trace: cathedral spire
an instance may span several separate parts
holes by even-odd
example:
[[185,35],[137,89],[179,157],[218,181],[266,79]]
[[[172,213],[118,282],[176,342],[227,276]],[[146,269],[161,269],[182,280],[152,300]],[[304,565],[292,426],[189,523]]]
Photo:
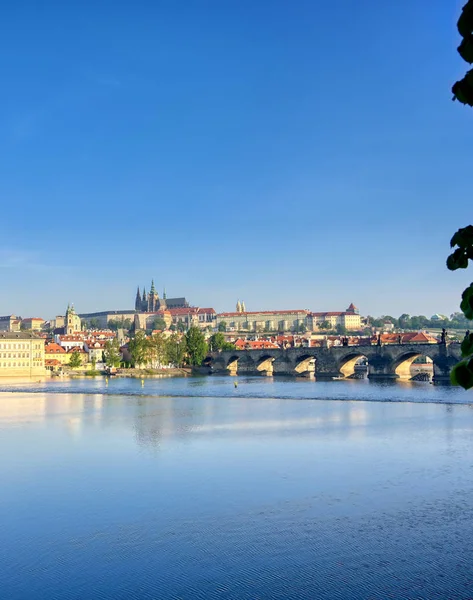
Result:
[[150,294],[153,295],[156,293],[154,282],[154,280],[152,280],[151,285]]
[[138,285],[137,292],[135,302],[135,309],[136,311],[140,311],[141,309],[141,305],[142,299],[139,287]]
[[147,297],[145,289],[145,287],[143,287],[143,292],[142,301],[145,302],[147,301]]
[[163,291],[163,299],[166,300],[167,298],[166,293],[166,289],[164,286]]

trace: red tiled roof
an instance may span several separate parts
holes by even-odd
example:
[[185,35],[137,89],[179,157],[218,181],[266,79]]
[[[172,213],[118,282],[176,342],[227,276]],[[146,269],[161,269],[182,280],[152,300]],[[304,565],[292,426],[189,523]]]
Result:
[[176,315],[182,315],[197,314],[197,313],[199,309],[195,307],[190,307],[186,308],[169,308],[168,311],[172,316]]
[[66,353],[65,349],[59,345],[55,343],[50,343],[45,346],[45,352],[46,354],[50,354],[55,353],[55,354],[62,353]]
[[45,365],[48,366],[52,366],[61,365],[60,361],[59,361],[56,359],[45,359]]
[[259,340],[254,341],[250,341],[239,339],[235,341],[235,345],[237,349],[243,349],[248,348],[254,349],[275,348],[276,350],[279,346],[269,341]]

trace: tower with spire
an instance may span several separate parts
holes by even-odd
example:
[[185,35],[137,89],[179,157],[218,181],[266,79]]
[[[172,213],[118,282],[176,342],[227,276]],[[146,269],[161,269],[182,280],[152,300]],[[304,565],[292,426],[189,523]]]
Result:
[[139,286],[136,294],[135,303],[135,311],[144,313],[149,312],[156,312],[162,309],[173,308],[188,308],[189,304],[184,297],[167,299],[166,288],[163,289],[163,295],[162,300],[159,296],[159,294],[155,286],[154,280],[152,280],[149,293],[147,293],[144,287],[141,295],[140,293]]
[[138,285],[135,301],[135,311],[139,312],[140,311],[141,311],[142,302],[142,298],[139,287]]
[[67,335],[72,335],[80,331],[81,331],[81,321],[80,317],[76,313],[73,305],[68,304],[65,316],[65,321],[64,330]]

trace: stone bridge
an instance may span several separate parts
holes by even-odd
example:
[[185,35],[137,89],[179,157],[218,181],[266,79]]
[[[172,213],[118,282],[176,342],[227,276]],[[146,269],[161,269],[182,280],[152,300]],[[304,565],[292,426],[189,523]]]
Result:
[[210,353],[204,361],[204,366],[209,368],[211,372],[228,373],[232,375],[245,374],[307,376],[314,375],[318,378],[349,377],[354,373],[356,364],[362,357],[368,360],[368,378],[411,379],[410,367],[414,360],[423,355],[433,360],[433,380],[438,383],[448,382],[451,369],[461,358],[460,343],[430,344],[392,344],[381,346],[336,346],[329,348],[322,347],[249,350],[233,350]]

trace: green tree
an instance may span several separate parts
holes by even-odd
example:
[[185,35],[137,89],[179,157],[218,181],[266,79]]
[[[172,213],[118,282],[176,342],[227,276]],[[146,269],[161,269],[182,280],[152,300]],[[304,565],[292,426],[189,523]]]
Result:
[[325,320],[323,322],[319,324],[319,329],[328,330],[332,329],[331,328],[331,325],[329,321]]
[[133,364],[136,368],[147,364],[148,358],[148,340],[145,333],[140,329],[128,343],[128,349],[132,359]]
[[213,352],[216,351],[223,349],[223,348],[226,343],[225,337],[222,332],[219,332],[212,335],[209,340],[209,350]]
[[107,340],[105,344],[105,348],[104,353],[105,364],[109,367],[120,367],[121,357],[120,346],[117,338],[113,338],[112,340]]
[[181,332],[181,333],[186,331],[187,328],[185,323],[183,322],[185,321],[178,321],[177,324],[177,331]]
[[71,354],[69,362],[69,366],[74,369],[79,367],[83,364],[82,363],[81,353],[77,351],[72,351]]
[[92,318],[91,318],[88,324],[88,327],[91,329],[96,329],[96,330],[100,328],[100,322],[98,318],[94,317]]
[[297,328],[297,331],[300,333],[305,333],[307,330],[307,328],[305,324],[304,323],[300,323]]
[[398,322],[398,324],[399,328],[404,329],[410,329],[411,325],[411,318],[409,314],[405,313],[404,313],[399,317]]
[[160,368],[166,361],[167,350],[166,349],[166,340],[162,332],[157,334],[153,335],[148,338],[147,349],[147,361],[151,366],[153,368]]
[[163,331],[166,330],[166,323],[165,321],[162,317],[158,317],[153,320],[151,329]]
[[[469,0],[464,6],[457,24],[458,30],[463,39],[458,48],[459,55],[469,64],[473,63],[473,0]],[[473,68],[466,73],[464,78],[454,84],[452,88],[453,99],[469,105],[473,107]]]
[[189,363],[194,366],[200,366],[202,363],[207,353],[208,347],[204,335],[200,329],[195,326],[191,326],[187,332],[185,337],[186,339],[186,344]]
[[343,325],[339,324],[337,324],[335,329],[338,335],[346,335],[347,331],[345,327]]
[[[467,227],[459,229],[452,238],[450,244],[454,250],[447,259],[447,266],[449,270],[466,269],[473,258],[473,225],[468,225]],[[452,370],[451,375],[452,383],[459,385],[466,389],[473,388],[473,332],[464,338],[461,345],[462,359]],[[460,307],[464,315],[469,321],[473,320],[473,282],[463,292]]]
[[176,367],[181,367],[183,366],[186,354],[186,338],[177,333],[175,333],[166,340],[166,344],[165,349],[167,362]]
[[218,325],[218,331],[221,332],[226,332],[227,330],[227,325],[225,321],[220,321]]

